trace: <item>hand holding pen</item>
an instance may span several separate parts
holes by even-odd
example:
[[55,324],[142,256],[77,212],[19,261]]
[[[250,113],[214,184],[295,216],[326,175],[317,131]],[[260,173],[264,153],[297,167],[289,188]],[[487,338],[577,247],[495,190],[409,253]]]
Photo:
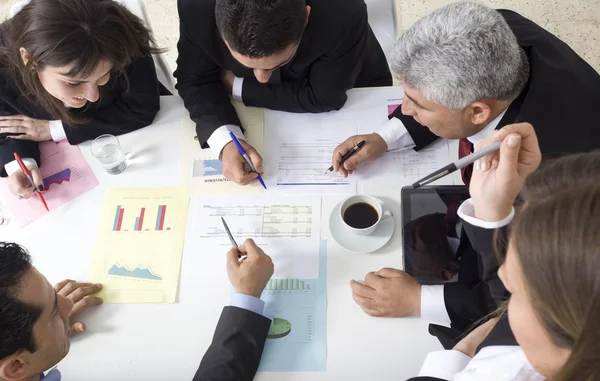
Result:
[[[262,173],[262,158],[254,148],[242,140],[238,140],[233,133],[229,133],[232,141],[226,145],[223,149],[221,158],[222,162],[223,174],[229,179],[240,185],[247,185],[256,178],[266,190],[266,187],[260,176]],[[247,173],[244,169],[244,163],[250,167],[251,172]]]
[[[352,136],[342,143],[334,150],[332,158],[332,165],[330,169],[346,177],[352,173],[362,163],[374,160],[381,156],[388,148],[386,143],[382,137],[376,133],[371,134]],[[364,142],[360,149],[355,150],[351,155],[344,159],[345,156],[353,151],[353,148]]]
[[28,198],[35,193],[46,210],[49,210],[45,200],[41,193],[44,189],[42,178],[38,168],[28,169],[19,154],[15,151],[14,156],[22,171],[17,171],[9,176],[9,185],[11,192],[19,197],[19,199]]

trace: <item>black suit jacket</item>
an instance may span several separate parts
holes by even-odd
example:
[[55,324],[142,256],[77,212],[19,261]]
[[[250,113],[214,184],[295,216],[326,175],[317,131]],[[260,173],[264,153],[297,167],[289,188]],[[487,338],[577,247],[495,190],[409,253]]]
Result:
[[[155,67],[151,57],[135,60],[126,70],[127,80],[124,75],[112,75],[108,83],[100,88],[100,99],[96,102],[89,102],[83,109],[71,109],[72,115],[85,120],[85,124],[70,126],[63,122],[64,129],[70,144],[78,144],[87,140],[93,139],[103,134],[120,135],[146,126],[151,124],[160,107],[160,85],[156,75]],[[33,118],[43,120],[49,120],[53,119],[36,101],[23,95],[14,81],[4,68],[0,66],[0,116],[5,116],[21,114]],[[33,158],[41,166],[38,143],[26,140],[7,139],[7,134],[0,134],[0,176],[6,177],[4,165],[14,160],[13,152],[18,152],[22,158]]]
[[[484,348],[490,346],[519,346],[510,327],[507,314],[504,314],[499,320],[496,325],[476,350],[476,354]],[[432,377],[415,377],[408,380],[411,381],[444,381],[440,379]],[[451,348],[445,348],[450,350]]]
[[[530,74],[528,83],[518,99],[511,104],[497,128],[501,128],[506,125],[519,122],[528,122],[534,126],[544,158],[562,154],[584,152],[600,148],[600,136],[597,129],[597,108],[600,103],[600,75],[565,43],[535,23],[512,11],[506,10],[499,10],[515,35],[520,46],[526,53],[530,66]],[[399,118],[405,126],[416,144],[415,150],[421,150],[438,138],[427,128],[416,122],[413,117],[403,115],[399,106],[391,116]]]
[[214,334],[212,343],[205,354],[193,379],[195,381],[252,381],[258,368],[271,323],[270,319],[247,310],[230,306],[224,308]]
[[377,86],[388,86],[393,83],[385,56],[368,23],[366,6],[363,0],[306,0],[311,7],[309,20],[295,57],[290,63],[274,72],[268,84],[261,84],[255,78],[252,70],[245,67],[234,59],[217,30],[215,18],[215,0],[178,0],[180,23],[180,39],[178,43],[178,67],[174,74],[177,79],[177,88],[196,126],[199,141],[202,146],[216,129],[228,123],[243,127],[220,80],[221,69],[231,70],[238,77],[244,78],[242,96],[245,105],[299,113],[308,112],[316,113],[340,109],[347,99],[346,91],[354,87]]

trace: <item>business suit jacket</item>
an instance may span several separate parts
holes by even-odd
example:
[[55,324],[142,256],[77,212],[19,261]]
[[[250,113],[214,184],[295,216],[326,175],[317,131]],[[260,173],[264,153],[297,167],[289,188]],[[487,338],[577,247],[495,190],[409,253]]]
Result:
[[[87,140],[93,139],[103,134],[120,135],[146,126],[151,124],[160,107],[160,85],[156,75],[155,67],[151,56],[137,59],[126,70],[128,80],[122,75],[112,75],[108,83],[100,88],[100,99],[96,102],[90,102],[82,109],[71,109],[71,114],[86,121],[83,125],[70,126],[62,121],[69,144],[78,144]],[[32,98],[24,96],[5,68],[0,67],[0,116],[22,115],[41,120],[50,120],[54,119]],[[32,158],[41,166],[38,143],[26,140],[18,140],[7,138],[7,134],[0,134],[0,177],[7,177],[4,165],[14,160],[13,152],[18,152],[22,158]]]
[[269,318],[241,308],[229,306],[224,308],[214,334],[212,343],[205,354],[192,381],[252,381],[258,368],[271,322]]
[[[507,314],[505,313],[499,320],[492,330],[479,346],[476,351],[476,354],[484,348],[491,346],[517,346],[518,344],[510,327]],[[434,377],[415,377],[408,380],[409,381],[445,381]],[[451,349],[450,347],[445,349]]]
[[[565,43],[535,23],[512,11],[506,10],[499,10],[515,35],[520,46],[526,53],[530,66],[530,74],[528,83],[518,98],[509,107],[497,128],[513,123],[528,122],[534,126],[544,158],[571,153],[584,152],[600,148],[600,135],[597,128],[597,108],[600,103],[600,75]],[[413,117],[403,115],[399,106],[391,116],[399,118],[405,126],[416,144],[415,150],[420,150],[439,138],[427,128],[415,121]]]
[[215,0],[177,0],[180,19],[180,39],[178,43],[178,67],[174,74],[177,79],[177,88],[196,126],[199,142],[203,145],[213,132],[221,126],[230,124],[243,127],[220,80],[221,69],[231,70],[238,77],[244,77],[242,95],[244,105],[301,113],[307,112],[316,113],[340,109],[347,99],[346,91],[354,87],[377,86],[387,86],[393,84],[385,56],[368,23],[366,6],[363,0],[306,0],[311,7],[310,16],[296,55],[290,63],[274,71],[268,84],[261,84],[255,78],[252,70],[243,66],[233,58],[217,29],[215,18]]
[[[556,37],[533,22],[512,11],[506,10],[499,10],[515,35],[520,46],[526,53],[530,66],[530,75],[527,85],[515,101],[509,107],[497,127],[499,129],[509,124],[521,122],[528,122],[534,125],[544,159],[555,157],[564,154],[589,151],[600,148],[600,135],[597,130],[597,108],[600,103],[600,75],[567,45]],[[498,301],[504,297],[505,291],[501,283],[496,282],[491,291],[488,282],[483,281],[468,285],[457,283],[446,285],[444,289],[446,306],[454,327],[461,332],[495,306],[490,306],[490,299]],[[391,116],[400,119],[415,142],[417,151],[427,146],[438,138],[427,128],[416,122],[413,117],[403,115],[399,106]],[[474,256],[477,262],[465,267],[479,269],[478,277],[485,277],[481,256]],[[493,258],[493,249],[487,258]],[[465,263],[463,258],[461,266]]]

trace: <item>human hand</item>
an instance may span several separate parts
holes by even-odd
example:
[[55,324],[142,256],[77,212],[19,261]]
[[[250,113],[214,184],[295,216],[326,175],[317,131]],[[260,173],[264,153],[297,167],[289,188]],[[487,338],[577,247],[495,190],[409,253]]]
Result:
[[458,343],[457,343],[453,349],[461,352],[470,357],[474,357],[475,353],[477,349],[489,334],[496,324],[499,318],[493,318],[478,327],[472,331]]
[[520,123],[507,126],[491,134],[477,144],[476,150],[480,150],[497,141],[503,141],[500,150],[480,159],[474,163],[474,169],[470,184],[470,194],[473,200],[475,211],[475,217],[484,221],[499,221],[508,216],[526,178],[538,168],[541,162],[541,153],[536,134],[532,125],[528,123]]
[[[227,255],[227,267],[228,277],[230,281],[237,293],[249,295],[259,298],[267,283],[274,272],[274,266],[270,257],[259,247],[255,243],[252,239],[247,239],[242,246],[230,250]],[[238,259],[238,254],[246,255],[242,259]]]
[[398,317],[419,316],[421,308],[421,286],[414,278],[403,271],[389,268],[384,268],[377,272],[370,272],[365,277],[364,284],[351,280],[350,284],[353,292],[353,298],[358,305],[369,315],[376,317]]
[[100,291],[102,288],[102,284],[80,283],[67,279],[60,282],[53,287],[59,296],[60,295],[69,299],[74,303],[69,319],[72,334],[85,332],[87,328],[83,322],[77,321],[79,315],[91,307],[103,303],[103,301],[100,297],[90,296]]
[[226,90],[228,94],[232,94],[234,80],[235,76],[232,71],[228,70],[221,70],[220,77],[222,84]]
[[[334,151],[332,159],[332,164],[334,171],[339,173],[346,177],[354,171],[361,163],[374,160],[381,156],[387,149],[387,144],[380,135],[376,133],[365,135],[357,135],[349,138],[338,146]],[[356,145],[363,140],[365,140],[365,143],[362,148],[355,153],[351,158],[344,162],[343,166],[340,164],[343,156]]]
[[37,142],[51,140],[50,126],[48,120],[40,120],[21,115],[14,115],[12,116],[0,116],[0,133],[21,134],[21,135],[8,136],[8,138],[26,140],[39,141]]
[[244,169],[245,161],[233,141],[229,142],[223,149],[221,158],[222,164],[223,175],[236,183],[242,185],[248,185],[252,180],[256,179],[258,175],[263,173],[262,162],[262,158],[255,149],[244,141],[240,139],[239,142],[244,148],[250,159],[255,167],[256,172],[252,172],[246,173]]
[[12,194],[16,196],[20,199],[27,199],[32,196],[35,192],[44,190],[44,187],[42,177],[39,168],[35,167],[30,167],[32,168],[28,168],[32,176],[35,185],[37,189],[33,188],[27,177],[22,170],[18,170],[12,174],[8,178],[8,182],[9,188]]

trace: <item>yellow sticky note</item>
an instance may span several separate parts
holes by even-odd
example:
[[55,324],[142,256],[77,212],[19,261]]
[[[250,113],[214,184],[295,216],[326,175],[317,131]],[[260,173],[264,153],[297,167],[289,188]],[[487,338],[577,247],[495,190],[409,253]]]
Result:
[[189,188],[147,188],[145,189],[108,189],[106,192],[94,250],[89,279],[93,282],[102,283],[104,287],[98,296],[102,297],[105,303],[173,303],[176,299],[189,202]]

